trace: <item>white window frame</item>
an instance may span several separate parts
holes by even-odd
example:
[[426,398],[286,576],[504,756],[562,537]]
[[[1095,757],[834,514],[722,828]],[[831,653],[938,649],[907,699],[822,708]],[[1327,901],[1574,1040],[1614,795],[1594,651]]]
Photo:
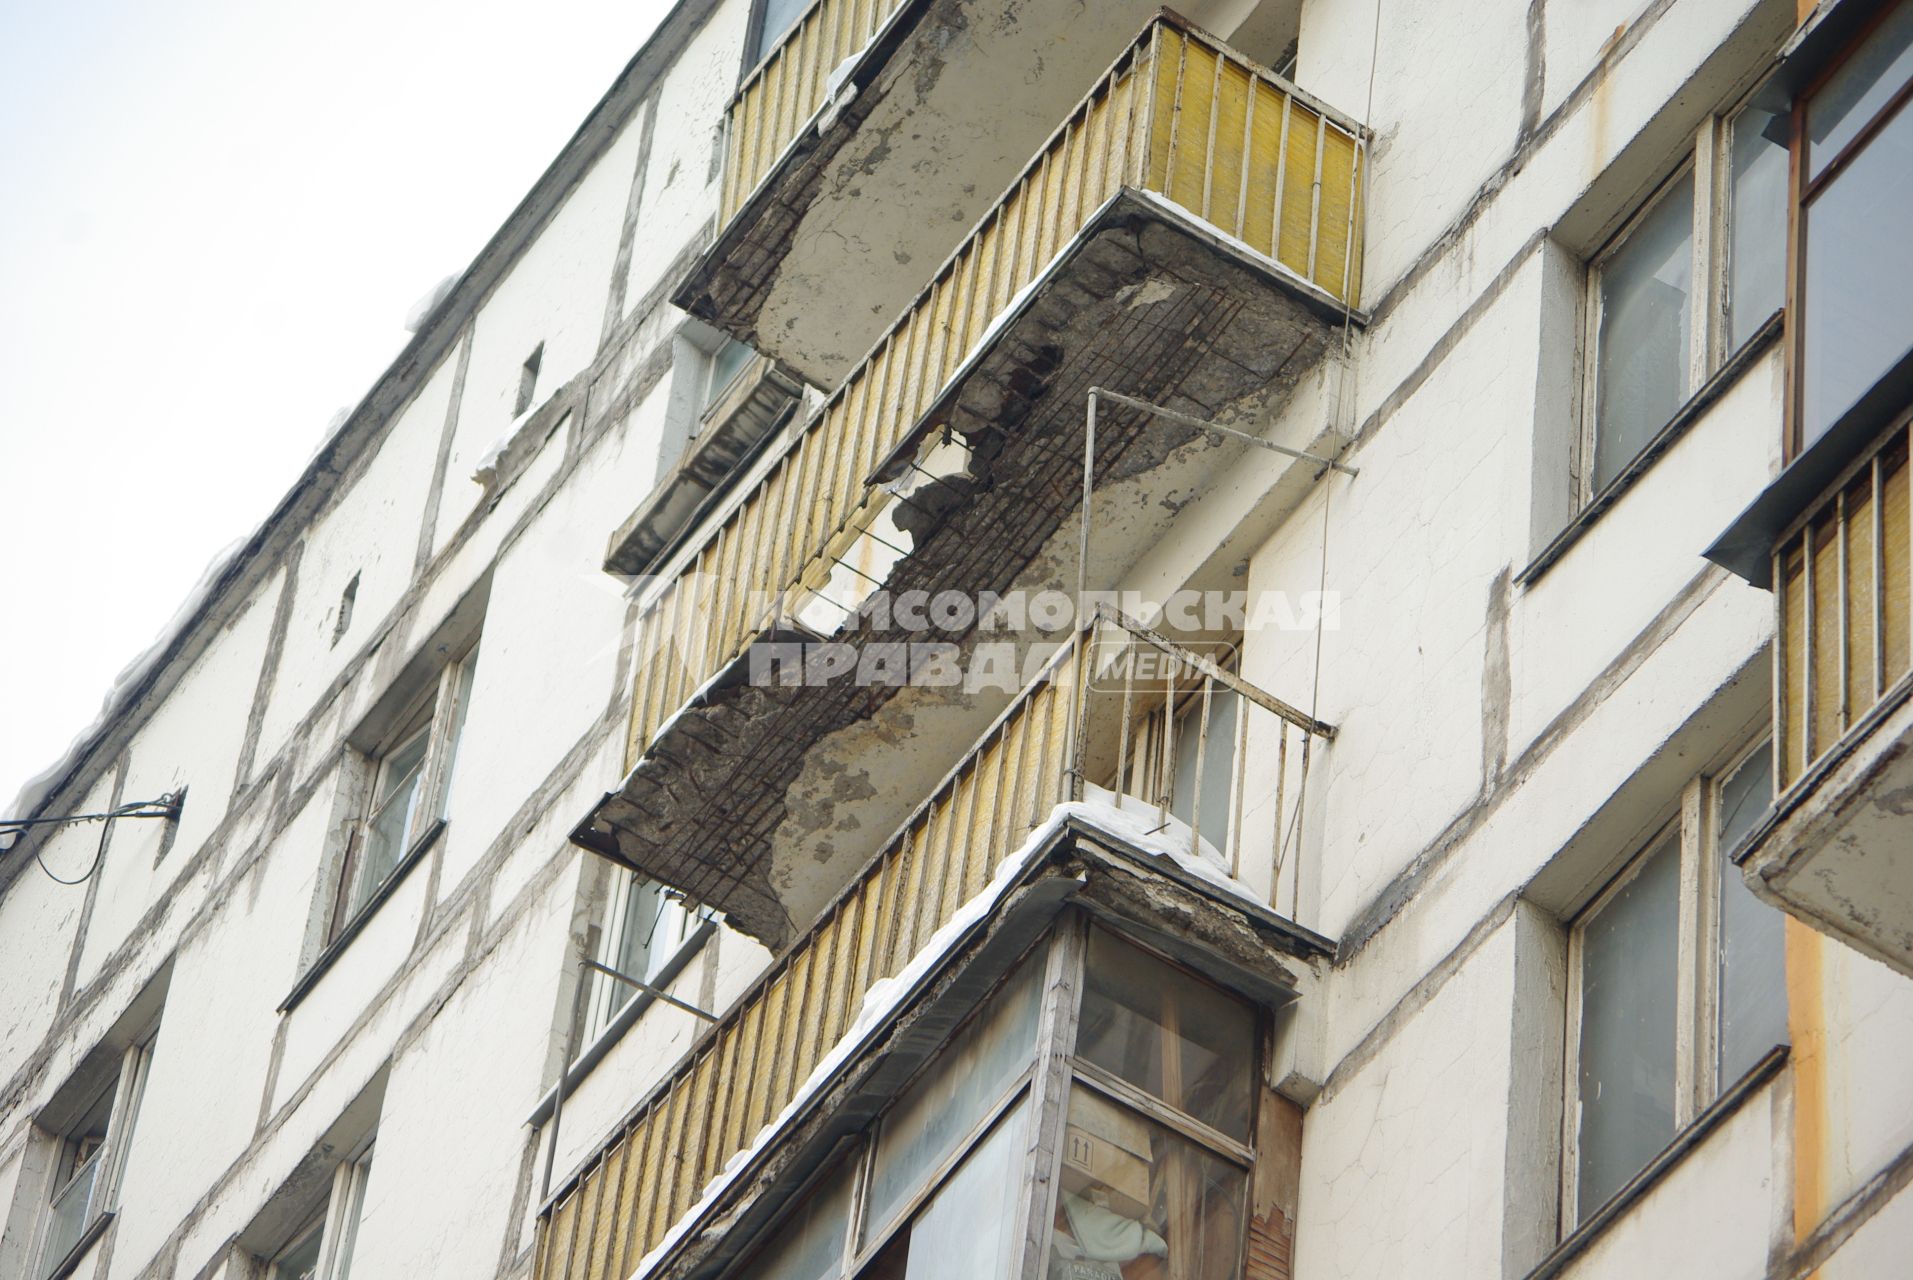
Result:
[[[706,917],[687,908],[680,898],[632,870],[617,868],[606,901],[606,911],[599,937],[597,962],[620,971],[631,900],[634,894],[656,894],[661,901],[653,923],[643,972],[630,972],[629,976],[649,983],[694,942]],[[591,988],[580,1045],[589,1046],[608,1032],[619,1017],[642,992],[602,972],[590,972]]]
[[[1701,123],[1679,161],[1588,260],[1584,296],[1580,422],[1573,468],[1576,510],[1586,508],[1599,494],[1593,479],[1598,418],[1598,383],[1602,269],[1673,187],[1691,172],[1694,186],[1694,216],[1691,231],[1691,278],[1694,283],[1693,319],[1687,356],[1687,390],[1675,414],[1736,354],[1728,349],[1730,329],[1729,265],[1732,182],[1731,132],[1742,113],[1752,106],[1764,85],[1759,84]],[[1630,461],[1607,487],[1624,477]]]
[[92,1167],[94,1183],[89,1194],[89,1211],[76,1239],[84,1239],[102,1217],[118,1210],[126,1159],[146,1087],[158,1026],[156,1022],[123,1051],[114,1082],[98,1092],[81,1112],[83,1118],[101,1096],[112,1093],[104,1138],[86,1162],[75,1161],[75,1168],[62,1174],[80,1119],[59,1136],[36,1224],[31,1277],[47,1277],[64,1259],[69,1243],[59,1256],[49,1256],[55,1202],[75,1183],[80,1165]]
[[1568,977],[1565,1013],[1565,1065],[1560,1210],[1561,1235],[1565,1237],[1578,1225],[1580,1012],[1582,1004],[1583,954],[1585,927],[1641,870],[1671,833],[1678,833],[1679,895],[1677,910],[1674,1134],[1683,1132],[1736,1081],[1719,1079],[1719,971],[1723,940],[1719,910],[1724,853],[1718,842],[1721,785],[1770,741],[1763,731],[1684,784],[1676,811],[1636,843],[1622,866],[1572,917],[1568,926]]
[[364,1203],[374,1151],[374,1139],[367,1139],[353,1156],[336,1163],[325,1206],[296,1231],[266,1266],[267,1280],[293,1280],[292,1274],[281,1269],[284,1258],[318,1234],[321,1249],[312,1280],[348,1280],[363,1217]]
[[[431,689],[411,706],[395,731],[365,760],[365,799],[331,881],[324,941],[330,945],[375,903],[383,886],[403,872],[423,837],[448,816],[458,750],[469,705],[479,649],[475,642],[457,659],[444,665]],[[366,857],[391,758],[418,741],[422,734],[428,738],[400,843],[387,872],[374,883],[359,884],[367,863]]]

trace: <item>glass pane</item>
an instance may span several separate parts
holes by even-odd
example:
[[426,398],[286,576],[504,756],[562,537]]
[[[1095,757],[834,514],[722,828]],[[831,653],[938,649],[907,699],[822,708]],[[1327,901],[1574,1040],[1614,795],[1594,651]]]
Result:
[[1097,929],[1091,931],[1077,1049],[1079,1056],[1226,1134],[1247,1141],[1253,1066],[1254,1018],[1248,1006]]
[[1673,184],[1599,269],[1600,317],[1597,345],[1594,488],[1604,488],[1634,459],[1681,405],[1687,396],[1691,326],[1693,182],[1691,170]]
[[364,849],[348,904],[348,917],[366,903],[396,868],[406,849],[422,781],[422,774],[416,768],[404,781],[402,789],[387,798],[373,815],[366,828]]
[[439,808],[441,817],[449,815],[452,787],[455,780],[459,749],[469,709],[472,688],[475,678],[477,652],[475,648],[461,663],[454,693],[453,718],[446,739],[446,762],[442,773],[444,778],[443,791]]
[[349,1198],[340,1220],[340,1238],[335,1260],[331,1268],[330,1280],[348,1280],[358,1233],[362,1224],[367,1188],[373,1155],[369,1152],[358,1161],[351,1174],[348,1192]]
[[906,1093],[882,1125],[872,1169],[862,1239],[867,1243],[892,1221],[903,1202],[914,1195],[1001,1098],[1031,1059],[1034,1047],[1043,957],[1039,950],[994,998],[992,1005],[947,1045],[927,1074]]
[[1049,1254],[1048,1280],[1234,1280],[1242,1252],[1245,1175],[1239,1168],[1159,1125],[1078,1085],[1071,1096],[1065,1137],[1061,1185]]
[[1015,1199],[1028,1186],[1022,1165],[1027,1155],[1025,1138],[1027,1103],[1016,1106],[969,1155],[906,1229],[898,1233],[860,1274],[863,1280],[997,1280],[1009,1276],[1015,1223]]
[[1729,350],[1736,349],[1752,336],[1757,327],[1784,304],[1789,160],[1788,145],[1789,116],[1750,106],[1734,119],[1730,143],[1729,282]]
[[1579,1103],[1579,1215],[1584,1220],[1658,1153],[1674,1135],[1676,955],[1678,921],[1679,857],[1677,838],[1670,838],[1650,855],[1637,873],[1585,924],[1582,936],[1578,1081]]
[[1802,432],[1806,444],[1817,439],[1913,346],[1913,309],[1905,301],[1913,292],[1913,239],[1905,231],[1908,207],[1913,207],[1913,109],[1903,109],[1802,213],[1806,220]]
[[[655,883],[633,879],[627,891],[618,952],[611,963],[622,972],[640,978],[652,977],[651,957],[664,901],[660,886]],[[624,987],[625,1001],[636,994],[635,989]]]
[[1779,911],[1756,898],[1727,854],[1766,812],[1771,802],[1771,747],[1765,745],[1720,784],[1719,852],[1721,859],[1718,1082],[1723,1089],[1736,1081],[1773,1047],[1789,1041],[1784,960],[1784,918]]
[[839,1274],[843,1260],[854,1161],[850,1161],[831,1173],[777,1232],[761,1256],[741,1273],[755,1280],[826,1280]]
[[783,36],[794,23],[810,6],[813,0],[763,0],[763,22],[756,57],[759,62],[780,43]]
[[41,1257],[41,1275],[48,1275],[64,1260],[92,1223],[99,1209],[94,1196],[100,1188],[100,1173],[103,1162],[103,1147],[95,1144],[67,1182],[54,1196],[50,1204],[47,1232]]
[[275,1260],[272,1272],[272,1280],[312,1280],[317,1274],[322,1243],[322,1230],[316,1225]]
[[1807,103],[1807,131],[1809,138],[1809,178],[1817,177],[1839,153],[1913,75],[1913,5],[1902,5],[1887,19]]
[[755,354],[751,346],[733,340],[727,342],[711,358],[710,376],[706,398],[707,405],[715,401],[733,382]]
[[[1201,695],[1196,695],[1192,707],[1184,712],[1177,723],[1171,812],[1185,822],[1198,824],[1198,836],[1226,858],[1234,772],[1239,694],[1219,687],[1211,692],[1208,711],[1209,727],[1206,749],[1202,746],[1201,731],[1203,716]],[[1197,755],[1201,754],[1200,811],[1196,810]]]

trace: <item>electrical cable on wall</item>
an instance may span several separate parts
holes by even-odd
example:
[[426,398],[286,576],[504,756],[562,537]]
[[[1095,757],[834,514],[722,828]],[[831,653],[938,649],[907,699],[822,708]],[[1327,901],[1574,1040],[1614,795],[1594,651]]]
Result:
[[40,851],[35,851],[34,860],[44,874],[58,884],[72,886],[84,883],[96,873],[102,861],[113,821],[123,818],[157,818],[172,821],[180,816],[183,792],[166,793],[155,800],[126,803],[104,812],[21,819],[0,819],[0,855],[10,850],[21,834],[32,828],[102,822],[101,836],[93,859],[86,871],[77,878],[69,879],[56,874],[46,864]]

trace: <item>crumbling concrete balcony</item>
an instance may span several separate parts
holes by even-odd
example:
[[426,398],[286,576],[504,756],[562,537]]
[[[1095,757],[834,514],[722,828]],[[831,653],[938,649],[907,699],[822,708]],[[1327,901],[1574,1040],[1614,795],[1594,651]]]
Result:
[[[677,304],[791,366],[816,387],[835,388],[1008,184],[1158,7],[1147,0],[1099,0],[1091,7],[1059,0],[817,0],[745,79],[728,110],[718,234],[674,299]],[[1196,0],[1179,8],[1197,25],[1235,35],[1273,56],[1296,34],[1298,0]]]
[[[732,924],[778,948],[830,901],[871,850],[871,837],[902,817],[1010,695],[911,680],[767,679],[763,656],[789,644],[834,637],[872,653],[926,639],[903,620],[863,609],[860,594],[958,591],[973,599],[1075,582],[1087,391],[1096,386],[1194,414],[1260,429],[1322,357],[1340,326],[1358,322],[1360,129],[1171,15],[1149,23],[866,360],[810,420],[792,424],[640,598],[644,616],[626,778],[573,833],[575,841],[726,913]],[[1213,437],[1129,408],[1104,405],[1096,436],[1091,584],[1109,583],[1166,533],[1179,506],[1242,456]],[[975,645],[977,628],[933,638]]]
[[[823,912],[699,1039],[594,1152],[557,1184],[541,1210],[533,1280],[612,1280],[718,1274],[830,1152],[888,1102],[962,1019],[1066,912],[1084,912],[1273,1012],[1308,996],[1333,944],[1270,908],[1259,890],[1229,874],[1244,841],[1225,835],[1220,813],[1187,824],[1166,807],[1178,786],[1145,685],[1162,686],[1163,666],[1137,664],[1138,655],[1167,656],[1183,700],[1206,712],[1220,696],[1241,696],[1249,713],[1232,722],[1247,750],[1230,758],[1238,778],[1255,777],[1261,793],[1304,753],[1295,741],[1330,729],[1164,638],[1116,619],[1099,622],[1065,645]],[[1279,1025],[1265,1078],[1286,1096],[1320,1084],[1297,1071],[1294,1042],[1308,1040],[1293,1019]],[[1261,857],[1291,815],[1279,805],[1246,822]],[[1228,746],[1218,729],[1213,760]],[[1127,785],[1161,795],[1122,794]]]
[[[1837,480],[1807,503],[1772,543],[1771,582],[1777,597],[1774,721],[1777,803],[1737,855],[1754,891],[1812,925],[1913,976],[1913,503],[1909,502],[1909,428],[1904,418],[1865,449]],[[1742,523],[1757,524],[1757,510]]]

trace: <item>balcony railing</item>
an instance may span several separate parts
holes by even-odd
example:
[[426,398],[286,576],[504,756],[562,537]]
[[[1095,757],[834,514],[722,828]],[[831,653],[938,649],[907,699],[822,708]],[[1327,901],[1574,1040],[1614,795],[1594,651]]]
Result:
[[817,0],[743,83],[729,108],[720,223],[730,220],[825,101],[831,74],[843,61],[859,52],[903,0]]
[[1779,540],[1773,556],[1779,627],[1775,731],[1780,789],[1787,790],[1849,733],[1913,667],[1909,646],[1913,607],[1913,504],[1909,503],[1909,426],[1904,422],[1887,434]]
[[702,1188],[776,1116],[851,1026],[871,985],[901,972],[932,935],[984,889],[999,861],[1018,848],[1057,804],[1087,795],[1158,820],[1146,825],[1174,831],[1211,880],[1260,859],[1253,878],[1278,887],[1285,855],[1297,841],[1297,819],[1312,741],[1333,729],[1250,684],[1209,657],[1104,611],[1093,627],[1065,646],[835,902],[708,1031],[635,1113],[555,1195],[541,1217],[535,1280],[624,1280],[698,1199]]
[[[1153,22],[1054,134],[1050,143],[892,329],[757,484],[706,537],[670,586],[651,603],[646,626],[666,642],[638,674],[630,731],[630,758],[636,760],[661,725],[705,682],[732,662],[775,620],[801,615],[805,595],[825,582],[888,496],[868,484],[874,468],[919,426],[1003,315],[1109,199],[1125,188],[1141,189],[1182,207],[1338,302],[1352,304],[1359,294],[1362,149],[1359,132],[1274,75],[1166,15]],[[831,21],[870,24],[870,7],[845,0],[823,0],[785,44],[794,68],[803,50],[838,48]],[[765,155],[769,126],[733,131],[748,156]],[[800,101],[816,76],[793,69],[778,101]]]

